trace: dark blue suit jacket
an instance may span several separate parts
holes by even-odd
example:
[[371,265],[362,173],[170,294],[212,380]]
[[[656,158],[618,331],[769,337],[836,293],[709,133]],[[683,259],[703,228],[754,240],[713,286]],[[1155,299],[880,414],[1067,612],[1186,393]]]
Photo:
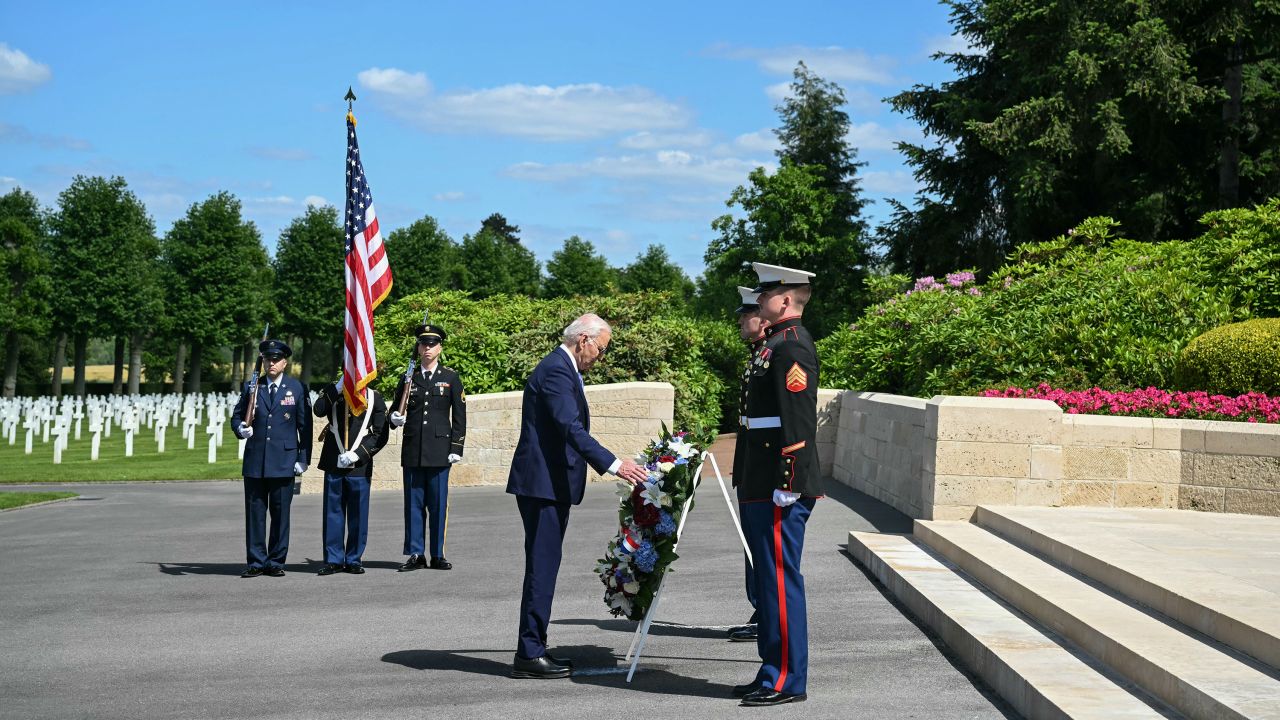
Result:
[[563,349],[558,347],[541,360],[528,380],[524,389],[520,435],[514,455],[506,489],[508,493],[563,503],[580,504],[585,491],[587,464],[603,475],[617,458],[589,435],[590,417],[588,405],[579,375],[573,361]]
[[[294,477],[294,462],[308,466],[312,448],[312,414],[308,392],[299,380],[282,374],[274,403],[269,400],[265,374],[259,389],[253,425],[253,435],[246,443],[242,469],[243,476],[254,478],[273,478]],[[247,381],[232,416],[232,429],[237,429],[247,413],[251,384]]]

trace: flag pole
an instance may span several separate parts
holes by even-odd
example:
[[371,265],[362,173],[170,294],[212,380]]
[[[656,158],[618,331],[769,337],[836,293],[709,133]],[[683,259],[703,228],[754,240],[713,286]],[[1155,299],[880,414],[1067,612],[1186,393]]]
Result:
[[[349,450],[349,428],[350,424],[349,422],[350,406],[349,402],[344,402],[343,425],[343,446]],[[348,91],[344,98],[348,103],[348,116],[353,115],[353,103],[357,98],[353,91],[353,87],[349,86]]]

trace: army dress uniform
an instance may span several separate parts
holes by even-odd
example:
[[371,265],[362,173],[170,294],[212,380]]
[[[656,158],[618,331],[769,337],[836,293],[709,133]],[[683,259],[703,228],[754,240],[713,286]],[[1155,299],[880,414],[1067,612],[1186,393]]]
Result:
[[[312,427],[309,394],[301,382],[282,373],[274,380],[265,374],[259,378],[255,411],[242,462],[245,498],[247,569],[243,576],[282,575],[289,544],[290,512],[295,474],[301,474],[309,463],[312,447]],[[244,438],[242,431],[253,389],[253,380],[245,384],[232,416],[232,425],[238,437]],[[260,344],[259,351],[267,358],[290,358],[292,349],[280,340],[267,340]],[[267,518],[270,514],[270,537],[267,536]]]
[[[445,555],[448,519],[448,480],[452,464],[460,460],[464,451],[466,428],[466,402],[465,389],[457,371],[438,362],[433,368],[417,368],[408,382],[402,376],[391,407],[400,408],[407,387],[408,399],[405,411],[401,452],[403,474],[405,529],[403,552],[409,558],[400,569],[408,571],[429,566],[425,558],[430,557],[430,568],[447,570],[452,567]],[[423,325],[417,327],[419,343],[434,338],[441,344],[448,336],[438,325]]]
[[342,570],[356,575],[363,573],[362,557],[367,541],[370,489],[373,469],[373,457],[383,446],[386,409],[384,398],[370,387],[365,389],[365,410],[358,415],[347,411],[347,400],[334,384],[325,385],[313,408],[317,417],[327,417],[329,422],[322,433],[323,444],[318,466],[324,473],[324,491],[322,517],[325,564],[318,574],[329,575]]
[[[744,697],[743,704],[772,704],[803,698],[807,691],[808,650],[806,597],[800,567],[806,523],[822,491],[816,437],[819,365],[814,341],[797,316],[779,318],[765,329],[765,339],[751,360],[739,445],[746,444],[741,476],[734,475],[744,532],[752,555],[759,616],[757,645],[762,664],[751,686],[757,688]],[[779,286],[775,273],[757,263],[762,292]],[[777,268],[791,284],[805,284],[810,273]]]

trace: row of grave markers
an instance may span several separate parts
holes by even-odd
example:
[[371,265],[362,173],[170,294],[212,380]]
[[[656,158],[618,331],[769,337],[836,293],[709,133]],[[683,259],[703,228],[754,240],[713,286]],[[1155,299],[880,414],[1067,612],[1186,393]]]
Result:
[[[188,450],[195,449],[197,429],[202,423],[208,438],[208,463],[214,463],[224,438],[223,427],[234,410],[239,397],[237,393],[177,394],[146,394],[148,395],[67,397],[59,399],[48,397],[24,397],[0,399],[0,438],[10,446],[16,445],[20,427],[24,434],[24,453],[33,454],[36,437],[43,446],[52,440],[53,464],[59,464],[70,440],[81,441],[83,429],[88,431],[91,444],[90,458],[95,461],[99,460],[101,439],[110,437],[114,426],[125,434],[125,457],[133,457],[134,436],[145,429],[153,431],[158,453],[164,453],[167,429],[180,427]],[[239,440],[238,457],[243,458],[245,441]]]

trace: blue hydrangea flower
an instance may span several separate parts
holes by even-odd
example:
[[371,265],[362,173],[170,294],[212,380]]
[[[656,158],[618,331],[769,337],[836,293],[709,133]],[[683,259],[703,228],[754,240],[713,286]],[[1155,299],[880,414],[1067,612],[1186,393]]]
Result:
[[658,558],[656,551],[653,546],[649,541],[642,541],[641,545],[634,554],[634,563],[636,568],[643,572],[648,573],[653,571]]
[[688,464],[688,460],[683,457],[678,457],[674,464],[678,466],[679,465],[683,465]]
[[676,531],[677,527],[672,515],[664,510],[660,512],[660,519],[658,523],[655,527],[655,533],[659,536],[668,536],[673,535]]

